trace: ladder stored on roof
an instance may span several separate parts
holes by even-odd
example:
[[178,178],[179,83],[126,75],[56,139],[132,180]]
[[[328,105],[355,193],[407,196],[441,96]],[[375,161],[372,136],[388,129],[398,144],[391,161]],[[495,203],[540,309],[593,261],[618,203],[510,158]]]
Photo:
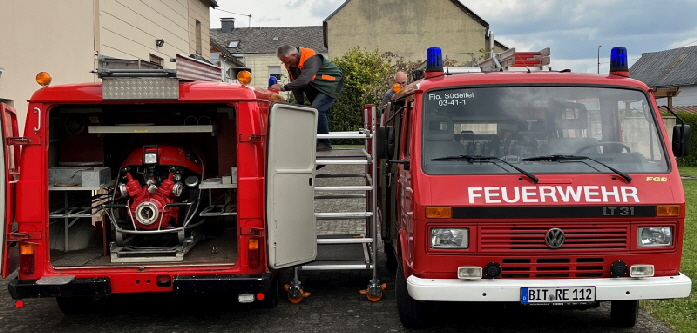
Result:
[[[319,231],[328,229],[337,230],[326,224],[344,223],[346,221],[360,221],[348,224],[349,228],[341,228],[348,233],[319,235],[317,241],[317,257],[315,261],[294,268],[294,276],[290,284],[286,285],[289,301],[297,303],[310,294],[303,292],[299,278],[299,271],[342,270],[372,270],[372,277],[366,289],[361,291],[371,302],[381,299],[385,285],[380,283],[377,273],[378,241],[378,232],[376,212],[377,195],[374,177],[377,173],[377,165],[374,159],[376,146],[375,137],[377,126],[375,106],[369,105],[364,108],[364,128],[354,132],[333,132],[317,135],[318,139],[359,139],[365,141],[365,149],[335,149],[325,152],[317,152],[316,163],[319,169],[315,177],[320,183],[343,183],[324,186],[315,185],[315,202],[327,200],[346,200],[346,205],[331,204],[332,207],[356,207],[356,204],[348,204],[350,200],[365,200],[364,211],[336,211],[342,209],[332,209],[315,213],[316,223]],[[351,166],[364,166],[364,173],[323,173],[321,166],[333,166],[341,166],[344,171]],[[352,185],[342,184],[348,182]]]

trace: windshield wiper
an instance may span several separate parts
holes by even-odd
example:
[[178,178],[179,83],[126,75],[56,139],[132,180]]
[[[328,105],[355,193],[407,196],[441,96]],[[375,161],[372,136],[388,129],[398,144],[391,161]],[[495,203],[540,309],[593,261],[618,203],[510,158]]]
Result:
[[502,162],[507,165],[513,168],[522,174],[526,176],[534,182],[536,183],[540,180],[532,174],[504,160],[497,157],[490,156],[476,155],[455,155],[453,156],[448,156],[437,158],[431,159],[434,161],[462,160],[464,160],[470,163],[477,162],[490,162],[498,166],[497,161]]
[[601,165],[610,170],[624,179],[628,182],[632,182],[632,178],[627,174],[598,160],[591,158],[587,156],[577,155],[544,155],[540,156],[533,157],[521,159],[524,161],[546,161],[569,162],[580,162],[585,164],[593,168],[590,164],[586,163],[585,160],[593,161]]

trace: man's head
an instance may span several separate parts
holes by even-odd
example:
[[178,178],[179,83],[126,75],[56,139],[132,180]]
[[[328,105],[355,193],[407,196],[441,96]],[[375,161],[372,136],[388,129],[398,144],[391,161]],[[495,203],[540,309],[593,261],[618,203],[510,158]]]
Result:
[[396,73],[394,79],[394,83],[399,83],[402,87],[406,86],[407,82],[407,74],[401,71]]
[[277,51],[277,55],[278,59],[282,61],[286,66],[291,67],[297,67],[299,63],[300,57],[299,59],[298,49],[295,47],[286,45],[278,48]]

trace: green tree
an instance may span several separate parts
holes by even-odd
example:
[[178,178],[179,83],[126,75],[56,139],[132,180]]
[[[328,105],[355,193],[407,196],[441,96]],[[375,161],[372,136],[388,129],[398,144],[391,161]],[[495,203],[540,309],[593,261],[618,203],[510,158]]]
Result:
[[390,69],[389,63],[380,56],[377,50],[369,51],[354,47],[339,58],[335,58],[333,62],[341,69],[344,76],[345,85],[339,99],[334,103],[330,116],[330,131],[354,131],[363,126],[362,111],[364,105],[379,103],[382,96],[380,92],[384,86],[384,78],[389,75]]

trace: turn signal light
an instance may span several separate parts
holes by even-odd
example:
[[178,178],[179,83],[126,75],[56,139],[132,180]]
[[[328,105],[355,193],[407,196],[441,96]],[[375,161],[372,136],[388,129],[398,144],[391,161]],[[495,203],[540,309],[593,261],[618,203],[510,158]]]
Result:
[[392,87],[393,90],[395,94],[400,92],[402,88],[402,85],[398,83],[395,83]]
[[43,87],[44,87],[48,86],[51,82],[52,81],[52,77],[48,73],[44,72],[41,72],[36,75],[36,82]]
[[35,269],[34,248],[34,244],[22,242],[20,245],[20,272],[26,274],[33,274]]
[[667,205],[663,206],[657,206],[656,211],[656,215],[660,217],[675,217],[679,216],[680,212],[680,206],[676,205]]
[[435,219],[447,219],[452,218],[452,207],[426,207],[426,218]]
[[255,238],[253,238],[248,240],[248,263],[250,267],[255,268],[259,267],[260,263],[260,257],[259,240]]
[[237,75],[237,79],[239,83],[243,85],[247,85],[251,83],[252,77],[251,73],[248,71],[240,71]]

